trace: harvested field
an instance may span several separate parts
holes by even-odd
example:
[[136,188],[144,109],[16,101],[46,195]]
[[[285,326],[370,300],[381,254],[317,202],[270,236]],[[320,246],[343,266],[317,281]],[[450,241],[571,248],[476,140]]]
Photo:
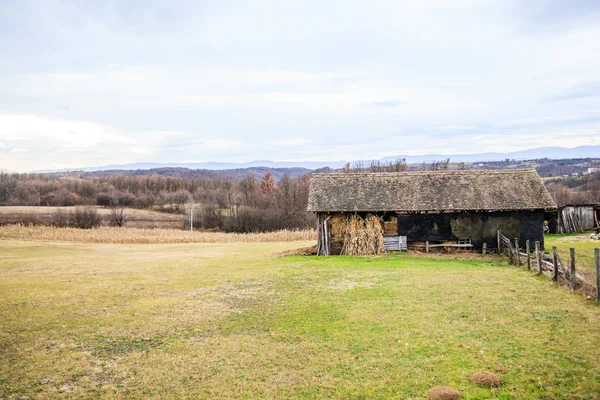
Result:
[[[405,253],[372,257],[338,257],[276,256],[282,252],[314,244],[314,240],[299,242],[242,243],[126,244],[20,241],[0,239],[0,398],[112,398],[149,399],[212,398],[376,398],[380,399],[425,398],[427,391],[439,385],[457,389],[467,399],[536,399],[595,398],[600,389],[600,307],[521,269],[511,268],[499,259],[454,259],[413,257]],[[497,372],[505,384],[500,387],[482,387],[468,380],[475,372],[488,370]],[[452,395],[447,389],[432,394]]]
[[92,229],[62,228],[43,226],[6,225],[0,227],[0,239],[56,241],[95,243],[133,244],[170,243],[215,243],[238,242],[284,242],[304,240],[316,240],[316,232],[312,230],[285,230],[263,233],[250,233],[240,234],[236,233],[187,231],[164,229],[150,229],[134,228],[102,227]]
[[[0,206],[0,225],[15,224],[44,224],[48,225],[52,223],[53,216],[58,213],[62,213],[66,214],[74,212],[76,207],[12,206]],[[126,208],[125,212],[128,217],[127,227],[178,229],[182,228],[184,215],[161,212],[153,210]],[[102,218],[107,219],[111,213],[110,209],[102,207],[94,207]]]

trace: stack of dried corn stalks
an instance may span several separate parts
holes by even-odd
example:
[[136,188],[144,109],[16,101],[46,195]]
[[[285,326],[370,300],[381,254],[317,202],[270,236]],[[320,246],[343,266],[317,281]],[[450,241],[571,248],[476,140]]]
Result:
[[383,229],[380,219],[374,215],[370,215],[363,219],[363,218],[356,214],[348,216],[344,221],[345,227],[344,243],[341,254],[346,255],[371,255],[383,253],[385,252],[384,244]]

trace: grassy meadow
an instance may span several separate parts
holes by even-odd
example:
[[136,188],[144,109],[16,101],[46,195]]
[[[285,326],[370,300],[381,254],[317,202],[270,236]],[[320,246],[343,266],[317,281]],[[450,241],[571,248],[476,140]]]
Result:
[[[77,243],[10,239],[0,239],[0,398],[176,398],[337,398],[422,399],[429,388],[440,385],[454,386],[469,399],[594,399],[600,392],[600,307],[521,268],[511,267],[495,257],[422,257],[405,254],[373,257],[326,257],[280,256],[283,251],[311,245],[314,241],[158,244]],[[491,389],[470,384],[468,377],[478,370],[496,371],[506,385]]]
[[595,274],[594,263],[594,248],[600,248],[600,240],[589,239],[589,233],[578,234],[553,234],[545,236],[545,251],[551,255],[553,245],[556,247],[562,262],[569,266],[570,254],[570,248],[574,248],[575,252],[576,268],[588,274]]

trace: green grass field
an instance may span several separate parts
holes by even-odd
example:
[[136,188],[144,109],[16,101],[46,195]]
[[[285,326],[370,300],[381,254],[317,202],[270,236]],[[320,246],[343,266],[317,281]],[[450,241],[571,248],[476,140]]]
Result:
[[[599,399],[600,387],[600,307],[521,268],[510,267],[495,258],[454,259],[414,257],[406,254],[375,257],[328,257],[280,256],[273,254],[312,242],[262,243],[122,245],[0,240],[0,397],[63,398],[344,398],[420,399],[434,385],[456,386],[468,399]],[[479,370],[494,370],[502,365],[505,385],[497,389],[480,388],[469,382],[468,376]]]
[[557,250],[563,262],[568,265],[570,258],[570,248],[575,248],[575,253],[576,267],[589,274],[595,274],[594,263],[594,248],[600,248],[600,241],[589,239],[589,233],[584,234],[554,234],[545,236],[545,251],[550,255],[553,246],[557,247]]

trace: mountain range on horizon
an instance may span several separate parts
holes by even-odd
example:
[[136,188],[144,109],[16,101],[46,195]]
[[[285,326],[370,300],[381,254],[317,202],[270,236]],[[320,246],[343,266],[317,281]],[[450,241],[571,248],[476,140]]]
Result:
[[[512,152],[492,152],[454,155],[448,154],[400,155],[381,158],[377,161],[387,162],[399,159],[405,159],[408,164],[414,164],[444,160],[449,158],[453,162],[465,162],[469,163],[499,161],[507,159],[521,160],[540,159],[546,158],[555,160],[559,159],[588,158],[600,157],[600,146],[589,145],[570,148],[558,147],[543,147]],[[163,163],[145,162],[115,165],[110,165],[72,169],[30,171],[34,173],[65,172],[74,171],[88,172],[114,170],[143,170],[169,167],[195,169],[220,170],[241,169],[256,167],[285,168],[304,168],[312,170],[325,167],[340,168],[349,162],[364,161],[368,160],[356,160],[348,161],[344,160],[332,161],[280,161],[259,160],[247,162],[213,162]]]

